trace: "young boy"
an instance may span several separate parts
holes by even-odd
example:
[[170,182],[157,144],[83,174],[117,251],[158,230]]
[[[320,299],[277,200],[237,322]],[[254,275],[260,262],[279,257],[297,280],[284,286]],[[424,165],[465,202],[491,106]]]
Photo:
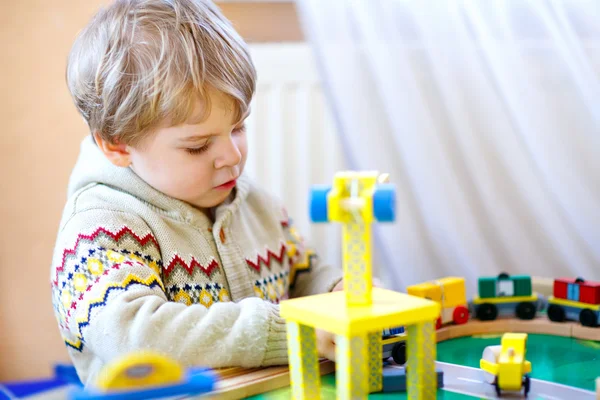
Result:
[[[57,240],[51,275],[55,313],[65,342],[83,383],[93,382],[104,364],[116,357],[142,348],[161,352],[186,365],[255,367],[287,363],[286,324],[279,314],[279,300],[341,289],[341,270],[317,264],[314,253],[305,247],[279,202],[252,184],[243,174],[247,151],[244,123],[255,88],[255,71],[245,44],[210,0],[120,0],[98,13],[77,38],[68,60],[67,83],[78,110],[88,123],[91,134],[84,142],[69,184],[68,197]],[[332,335],[317,331],[319,355],[334,359],[334,347]]]

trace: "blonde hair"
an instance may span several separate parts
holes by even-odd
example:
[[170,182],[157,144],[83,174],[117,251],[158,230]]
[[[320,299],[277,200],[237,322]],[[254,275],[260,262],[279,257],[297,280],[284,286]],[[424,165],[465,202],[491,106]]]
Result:
[[211,0],[119,0],[98,13],[78,36],[69,55],[66,76],[68,86],[77,108],[87,122],[92,132],[98,132],[104,140],[135,145],[152,129],[166,122],[170,127],[188,121],[198,98],[203,104],[201,120],[209,115],[211,106],[208,91],[210,87],[228,96],[234,103],[234,117],[237,122],[246,114],[255,89],[256,73],[245,43]]

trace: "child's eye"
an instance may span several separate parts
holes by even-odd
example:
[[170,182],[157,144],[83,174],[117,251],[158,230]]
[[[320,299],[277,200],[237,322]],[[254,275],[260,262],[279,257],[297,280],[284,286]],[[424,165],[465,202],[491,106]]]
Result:
[[209,143],[206,143],[206,144],[200,147],[194,148],[187,148],[186,151],[190,154],[199,154],[204,152],[208,150],[209,148]]
[[235,128],[233,132],[236,133],[245,132],[246,128],[246,127],[245,123]]

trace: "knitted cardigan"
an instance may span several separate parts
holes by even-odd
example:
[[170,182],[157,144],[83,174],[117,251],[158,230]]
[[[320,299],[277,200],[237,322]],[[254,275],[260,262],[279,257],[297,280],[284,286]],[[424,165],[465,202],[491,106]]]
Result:
[[314,252],[307,248],[278,201],[254,185],[244,175],[238,180],[233,200],[214,209],[214,223],[202,212],[188,204],[170,197],[152,188],[130,169],[113,166],[95,145],[90,137],[82,143],[80,155],[70,180],[68,195],[56,243],[51,274],[52,300],[60,331],[81,380],[86,384],[92,382],[105,364],[116,357],[141,349],[159,351],[188,366],[224,367],[229,366],[255,367],[287,363],[286,324],[279,314],[278,302],[283,299],[330,291],[341,278],[342,270],[319,264]]

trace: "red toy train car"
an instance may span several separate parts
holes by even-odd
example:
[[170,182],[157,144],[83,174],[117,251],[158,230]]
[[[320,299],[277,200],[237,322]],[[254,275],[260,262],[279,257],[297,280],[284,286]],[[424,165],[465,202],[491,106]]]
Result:
[[600,326],[600,282],[585,281],[581,278],[572,279],[568,278],[560,278],[554,280],[553,292],[553,296],[548,299],[548,308],[547,313],[550,320],[557,322],[561,322],[565,320],[574,320],[579,321],[582,325],[592,327]]

